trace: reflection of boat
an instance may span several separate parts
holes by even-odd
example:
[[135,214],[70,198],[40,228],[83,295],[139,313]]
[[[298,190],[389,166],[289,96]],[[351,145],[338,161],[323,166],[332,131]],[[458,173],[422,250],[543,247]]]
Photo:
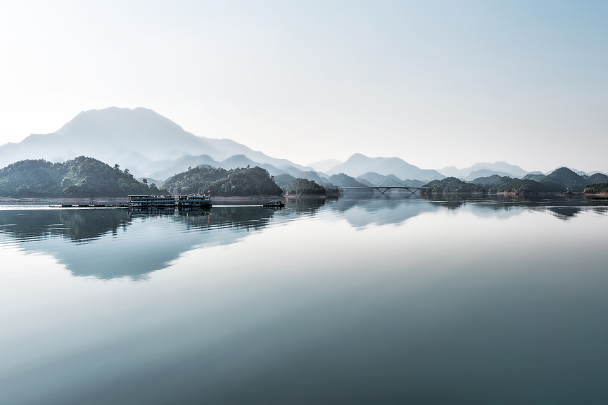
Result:
[[175,208],[175,198],[172,196],[161,196],[135,195],[129,195],[129,208],[167,208],[171,209]]
[[187,195],[182,196],[180,195],[177,199],[177,203],[178,208],[183,209],[200,209],[211,208],[212,204],[210,197],[198,195]]
[[280,208],[285,206],[285,204],[283,201],[279,200],[274,200],[276,201],[268,201],[263,203],[263,207],[266,208]]

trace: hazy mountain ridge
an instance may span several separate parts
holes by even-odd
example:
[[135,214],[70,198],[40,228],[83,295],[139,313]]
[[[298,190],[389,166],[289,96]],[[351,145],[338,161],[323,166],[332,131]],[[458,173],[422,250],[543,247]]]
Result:
[[130,169],[133,174],[139,177],[148,176],[171,165],[172,161],[187,155],[207,155],[216,160],[223,160],[235,155],[244,155],[262,164],[271,164],[276,167],[285,166],[292,166],[302,170],[310,169],[284,159],[273,158],[229,139],[219,139],[200,137],[185,131],[181,126],[149,109],[141,108],[133,109],[112,107],[100,110],[91,110],[82,112],[69,122],[53,133],[47,134],[32,134],[19,143],[10,143],[0,146],[0,168],[16,161],[28,159],[69,159],[83,154],[111,164],[117,163]]
[[[468,180],[495,175],[517,178],[531,175],[520,167],[503,162],[477,163],[468,168],[447,167],[439,171],[422,169],[410,164],[399,158],[371,158],[359,153],[352,155],[346,162],[340,163],[323,173],[287,160],[270,157],[229,139],[219,139],[200,137],[186,131],[179,125],[149,109],[138,108],[132,109],[112,107],[106,109],[83,111],[52,134],[32,134],[19,143],[10,143],[0,146],[0,167],[25,159],[45,159],[60,163],[76,156],[90,156],[111,165],[117,163],[137,177],[164,180],[189,168],[207,165],[217,168],[234,169],[238,167],[262,167],[272,175],[288,174],[296,178],[302,178],[324,184],[329,176],[342,173],[352,177],[365,176],[368,172],[387,177],[381,180],[365,179],[365,185],[397,186],[401,185],[416,186],[434,179],[441,179],[448,175]],[[340,161],[330,159],[313,163],[319,168],[325,168]],[[534,174],[533,179],[541,179],[545,174]],[[578,175],[586,176],[585,172],[573,170]]]
[[392,186],[419,187],[423,186],[425,182],[418,180],[414,180],[410,179],[402,180],[396,176],[391,174],[391,175],[384,176],[377,173],[369,172],[355,178],[358,181],[364,182],[370,186]]
[[359,182],[354,179],[354,178],[343,173],[338,173],[340,174],[335,174],[329,177],[329,182],[334,185],[338,187],[367,187],[366,185]]
[[522,179],[516,179],[506,176],[501,177],[496,175],[474,179],[471,183],[483,186],[489,192],[556,192],[575,191],[580,192],[592,185],[606,183],[608,182],[608,176],[601,173],[597,173],[590,176],[584,175],[579,175],[580,171],[573,170],[565,167],[562,167],[547,175],[539,174],[528,174]]
[[307,166],[312,168],[317,171],[322,172],[326,172],[330,170],[334,167],[342,163],[344,163],[343,162],[337,159],[325,159],[327,160],[316,161],[318,162],[309,163]]
[[410,164],[399,158],[394,157],[390,158],[381,157],[371,158],[359,153],[355,153],[345,162],[336,166],[326,173],[330,175],[343,173],[353,177],[357,177],[369,172],[373,172],[383,175],[394,175],[401,179],[414,179],[427,181],[446,177],[434,170],[421,169],[415,166]]
[[442,174],[449,177],[456,177],[466,179],[474,172],[482,170],[486,170],[494,173],[485,172],[482,176],[487,176],[495,174],[503,176],[506,174],[510,177],[516,177],[520,178],[529,173],[521,168],[521,167],[504,162],[498,162],[490,163],[480,162],[466,168],[460,169],[452,166],[437,170]]

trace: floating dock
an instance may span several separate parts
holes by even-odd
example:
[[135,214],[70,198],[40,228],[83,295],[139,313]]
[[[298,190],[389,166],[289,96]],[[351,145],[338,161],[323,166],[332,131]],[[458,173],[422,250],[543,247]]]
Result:
[[200,195],[156,196],[140,195],[129,195],[129,208],[136,209],[189,209],[208,209],[212,207],[211,197]]

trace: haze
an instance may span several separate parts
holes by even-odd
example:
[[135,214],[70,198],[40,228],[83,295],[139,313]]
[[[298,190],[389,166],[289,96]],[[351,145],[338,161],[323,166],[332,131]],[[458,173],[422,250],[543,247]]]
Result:
[[604,155],[607,148],[608,3],[588,1],[432,2],[343,1],[119,2],[3,2],[0,18],[0,144],[19,141],[32,133],[53,133],[81,111],[111,107],[147,107],[176,122],[199,137],[228,138],[271,156],[304,164],[324,159],[346,159],[356,151],[371,156],[396,156],[422,168],[463,167],[482,161],[506,161],[528,170],[550,170],[562,165],[582,170],[608,170]]

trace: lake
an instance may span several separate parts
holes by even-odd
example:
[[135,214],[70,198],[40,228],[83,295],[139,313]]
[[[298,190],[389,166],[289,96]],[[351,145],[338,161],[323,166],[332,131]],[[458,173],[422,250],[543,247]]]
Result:
[[346,197],[329,201],[288,201],[286,209],[274,211],[257,206],[215,206],[208,212],[168,213],[136,213],[115,209],[62,209],[28,205],[0,205],[0,404],[405,404],[608,404],[608,205],[579,198],[517,199],[490,197],[475,199],[427,199],[394,195],[368,198]]

